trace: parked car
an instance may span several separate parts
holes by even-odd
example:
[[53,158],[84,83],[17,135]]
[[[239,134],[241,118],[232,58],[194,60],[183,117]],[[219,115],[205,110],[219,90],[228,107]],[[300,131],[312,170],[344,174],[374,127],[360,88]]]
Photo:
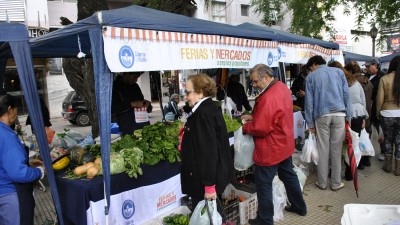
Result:
[[62,106],[62,116],[66,119],[72,124],[76,124],[80,126],[87,126],[91,124],[90,117],[89,117],[87,108],[84,101],[81,98],[75,91],[70,91],[66,97],[63,101]]

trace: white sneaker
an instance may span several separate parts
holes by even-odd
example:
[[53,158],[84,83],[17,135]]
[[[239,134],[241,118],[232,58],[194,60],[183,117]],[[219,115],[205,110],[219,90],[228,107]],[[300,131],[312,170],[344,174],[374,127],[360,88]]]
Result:
[[381,153],[378,157],[379,162],[380,161],[384,161],[385,159],[385,155]]

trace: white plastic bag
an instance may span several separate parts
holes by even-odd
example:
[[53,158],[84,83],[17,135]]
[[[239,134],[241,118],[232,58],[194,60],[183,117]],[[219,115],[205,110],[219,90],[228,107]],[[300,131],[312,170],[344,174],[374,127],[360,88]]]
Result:
[[[362,155],[359,146],[359,138],[358,133],[350,129],[352,141],[353,153],[354,151],[354,158],[355,156],[357,167],[359,163]],[[347,150],[347,145],[346,147],[346,151],[344,152],[343,153],[345,161],[348,165],[350,165]]]
[[278,177],[279,176],[275,176],[273,182],[273,196],[274,214],[273,219],[274,221],[278,221],[283,220],[283,210],[286,205],[287,196],[285,187],[283,183]]
[[303,171],[303,170],[298,167],[294,164],[293,165],[293,169],[296,173],[300,184],[301,189],[303,192],[303,188],[306,182],[307,178],[306,174]]
[[[203,200],[198,203],[190,219],[189,225],[209,225],[211,224],[210,219],[211,216],[212,225],[221,225],[222,223],[222,218],[218,212],[217,209],[216,201],[214,199],[213,201]],[[208,211],[207,213],[207,206],[210,214],[209,216]],[[206,207],[206,201],[207,201],[207,203],[208,207],[207,205]]]
[[241,127],[236,131],[234,133],[234,166],[236,170],[241,171],[245,170],[251,167],[254,163],[253,159],[254,145],[254,141],[252,136],[250,135],[244,135],[242,131],[242,127]]
[[237,109],[236,105],[230,97],[226,97],[225,99],[220,102],[222,102],[221,104],[221,108],[223,113],[227,113],[230,117],[232,120],[232,110],[236,111]]
[[375,156],[375,153],[374,148],[369,137],[369,135],[364,128],[361,132],[360,137],[359,147],[360,147],[361,154],[367,156]]
[[308,138],[305,141],[300,158],[303,162],[309,163],[313,162],[317,165],[319,160],[319,156],[318,151],[316,145],[316,138],[314,133],[310,133]]

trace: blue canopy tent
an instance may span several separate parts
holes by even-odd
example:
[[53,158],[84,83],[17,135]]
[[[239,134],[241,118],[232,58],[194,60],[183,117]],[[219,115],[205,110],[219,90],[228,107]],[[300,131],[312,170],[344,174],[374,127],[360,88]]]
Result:
[[371,59],[372,57],[370,56],[359,54],[354,53],[345,51],[343,51],[343,55],[345,60],[345,63],[347,63],[351,61],[364,62],[365,62]]
[[339,49],[339,45],[338,44],[333,42],[329,42],[321,40],[294,34],[280,30],[275,29],[261,26],[249,23],[245,23],[235,26],[246,30],[246,32],[255,31],[260,32],[267,36],[273,35],[277,35],[278,37],[277,41],[280,42],[300,43],[304,44],[308,44],[317,45],[325,48],[332,49]]
[[103,26],[109,26],[163,31],[167,31],[188,33],[221,35],[233,37],[240,37],[249,39],[270,40],[278,40],[280,36],[272,33],[268,35],[262,32],[254,31],[248,31],[244,32],[241,28],[224,24],[208,21],[160,11],[133,5],[128,7],[113,10],[97,12],[92,16],[64,28],[34,39],[30,41],[33,57],[75,57],[81,51],[93,58],[95,81],[96,100],[98,109],[101,146],[102,161],[104,176],[104,187],[106,203],[105,214],[108,215],[108,210],[110,203],[110,128],[111,114],[112,74],[107,65],[104,54],[103,30]]
[[[32,125],[34,129],[41,155],[45,164],[45,167],[51,188],[51,191],[56,210],[60,220],[60,224],[63,224],[62,213],[54,175],[50,155],[41,109],[40,102],[35,79],[32,61],[31,50],[28,41],[29,40],[28,33],[26,26],[22,24],[8,23],[0,23],[0,45],[2,49],[11,49],[17,68],[23,91],[29,114],[31,117]],[[3,65],[1,67],[4,71],[7,60],[2,60]]]
[[378,60],[380,60],[380,63],[389,63],[395,56],[399,56],[400,54],[400,52],[397,52],[393,53],[393,54],[382,57]]

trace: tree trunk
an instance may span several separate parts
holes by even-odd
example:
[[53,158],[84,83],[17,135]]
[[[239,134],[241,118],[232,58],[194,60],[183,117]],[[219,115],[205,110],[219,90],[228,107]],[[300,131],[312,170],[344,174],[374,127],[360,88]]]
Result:
[[92,131],[93,138],[99,136],[99,126],[96,100],[94,82],[94,73],[93,62],[91,58],[85,59],[72,58],[64,59],[63,66],[64,71],[68,81],[69,81],[70,85],[83,99],[88,109],[88,113],[91,121]]

